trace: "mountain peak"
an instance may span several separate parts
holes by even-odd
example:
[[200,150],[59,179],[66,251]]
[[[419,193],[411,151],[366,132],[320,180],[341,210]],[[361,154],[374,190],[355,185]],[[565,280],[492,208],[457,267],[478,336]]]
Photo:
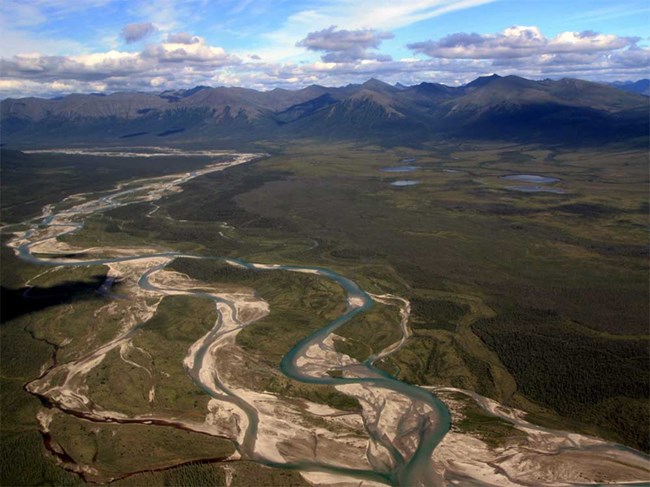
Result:
[[626,92],[640,94],[646,96],[650,96],[650,79],[642,79],[635,81],[618,81],[607,83],[608,85],[618,89]]
[[493,75],[484,76],[480,77],[465,85],[466,88],[476,88],[480,87],[485,86],[496,80],[503,78],[497,74],[491,74]]
[[398,88],[394,87],[387,83],[382,81],[375,78],[372,78],[365,82],[361,86],[362,88],[368,90],[380,91],[385,92],[385,91],[392,92],[396,91]]

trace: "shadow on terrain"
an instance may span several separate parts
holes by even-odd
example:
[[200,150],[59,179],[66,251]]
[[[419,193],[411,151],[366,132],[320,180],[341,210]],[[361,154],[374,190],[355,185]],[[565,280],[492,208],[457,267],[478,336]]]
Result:
[[82,281],[69,281],[49,287],[24,287],[17,289],[0,286],[0,323],[4,323],[28,313],[42,310],[49,307],[81,300],[99,299],[99,292],[106,278],[106,275],[96,275]]

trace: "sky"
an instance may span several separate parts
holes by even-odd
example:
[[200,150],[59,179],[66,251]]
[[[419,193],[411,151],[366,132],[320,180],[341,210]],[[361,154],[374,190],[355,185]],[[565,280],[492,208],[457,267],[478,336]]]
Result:
[[313,84],[336,86],[362,82],[374,77],[392,84],[412,85],[425,81],[458,86],[486,74],[513,74],[533,79],[573,77],[597,81],[635,80],[650,77],[650,0],[210,0],[1,0],[0,13],[0,98],[32,96],[52,97],[75,92],[160,91],[198,86],[239,86],[263,90],[278,88],[297,89]]

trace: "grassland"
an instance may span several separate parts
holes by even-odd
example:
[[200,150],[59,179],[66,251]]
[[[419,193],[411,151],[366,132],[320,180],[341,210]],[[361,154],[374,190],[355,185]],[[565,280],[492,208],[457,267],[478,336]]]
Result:
[[[206,157],[182,157],[178,158],[162,157],[139,158],[136,165],[132,157],[109,157],[52,153],[44,154],[28,154],[15,151],[2,149],[2,181],[0,185],[3,194],[2,213],[2,223],[16,223],[30,217],[38,215],[43,205],[58,202],[70,195],[85,192],[109,190],[115,184],[126,180],[173,174],[203,167],[206,163]],[[220,157],[212,157],[209,162],[216,162]]]
[[127,479],[111,483],[117,487],[138,487],[144,485],[155,487],[203,487],[207,485],[219,487],[230,485],[232,487],[247,487],[251,485],[266,487],[284,486],[289,487],[304,487],[309,485],[302,478],[298,472],[284,469],[272,468],[249,462],[238,462],[219,465],[194,462],[174,468],[158,472],[149,472],[132,476]]
[[98,472],[83,475],[89,480],[103,482],[122,476],[126,472],[152,471],[191,461],[210,460],[216,461],[225,459],[235,451],[230,441],[180,430],[170,427],[135,424],[97,424],[64,414],[55,414],[50,427],[51,434],[61,448],[73,459],[76,464],[92,466]]
[[[614,349],[618,367],[608,367],[600,378],[605,384],[625,383],[630,369],[647,374],[648,353],[647,340],[648,318],[646,162],[642,154],[617,147],[597,151],[567,151],[534,146],[468,145],[433,147],[426,150],[307,146],[286,147],[269,160],[191,182],[187,191],[169,198],[163,207],[172,218],[214,222],[227,216],[212,209],[228,209],[236,238],[244,244],[233,250],[233,242],[204,242],[218,251],[274,262],[310,263],[330,267],[353,278],[372,292],[393,292],[414,300],[414,338],[402,351],[386,363],[385,368],[410,381],[468,387],[508,403],[585,423],[585,405],[591,403],[588,423],[598,426],[592,432],[613,436],[636,447],[647,448],[636,432],[648,432],[648,422],[640,416],[636,400],[644,389],[602,388],[567,407],[564,403],[583,382],[583,374],[589,374],[594,355],[545,351],[541,359],[562,369],[562,381],[547,381],[540,389],[517,370],[503,344],[510,340],[501,335],[491,341],[477,330],[491,319],[504,323],[517,338],[528,325],[538,331],[525,337],[539,350],[545,350],[544,336],[552,335],[561,321],[563,333],[576,343],[597,335],[596,349],[608,356]],[[561,179],[553,186],[564,189],[564,194],[524,193],[508,190],[502,176],[509,174],[541,174]],[[401,176],[378,172],[379,168],[398,164],[404,157],[415,157],[420,169],[408,176],[421,181],[417,187],[393,188],[387,183]],[[631,414],[628,426],[612,428],[612,404],[619,404],[623,416]],[[280,232],[289,235],[285,246],[272,245]],[[634,348],[633,356],[620,351],[620,339]],[[466,313],[471,302],[475,313]],[[599,415],[597,403],[604,402]],[[513,311],[519,321],[510,320]]]
[[480,439],[492,447],[502,447],[516,440],[525,438],[525,434],[514,427],[511,423],[491,415],[485,413],[472,399],[462,394],[447,392],[440,395],[450,406],[455,419],[452,426],[452,431],[467,434]]
[[[126,354],[129,361],[138,364],[140,368],[125,362],[119,349],[113,350],[89,375],[87,381],[92,399],[104,407],[131,415],[149,412],[185,418],[200,422],[204,419],[209,397],[196,387],[185,371],[182,364],[190,346],[215,325],[216,311],[213,303],[208,300],[193,299],[185,296],[171,296],[163,299],[154,316],[137,331]],[[155,387],[155,398],[150,402],[149,391]]]
[[369,311],[355,317],[349,322],[337,329],[336,334],[345,338],[335,342],[337,350],[362,362],[372,355],[377,354],[390,345],[401,340],[402,332],[399,326],[400,320],[399,309],[395,306],[379,303],[375,303]]

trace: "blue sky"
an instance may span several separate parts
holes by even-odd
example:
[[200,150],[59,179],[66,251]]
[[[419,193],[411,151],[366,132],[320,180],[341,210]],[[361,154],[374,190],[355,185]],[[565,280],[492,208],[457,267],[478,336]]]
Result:
[[311,84],[342,85],[376,77],[392,83],[412,84],[427,81],[458,84],[492,72],[538,78],[576,77],[604,81],[637,79],[649,76],[650,1],[646,0],[378,0],[220,0],[3,0],[0,4],[0,69],[0,96],[52,96],[71,92],[156,91],[200,85],[248,86],[256,89],[297,88]]

